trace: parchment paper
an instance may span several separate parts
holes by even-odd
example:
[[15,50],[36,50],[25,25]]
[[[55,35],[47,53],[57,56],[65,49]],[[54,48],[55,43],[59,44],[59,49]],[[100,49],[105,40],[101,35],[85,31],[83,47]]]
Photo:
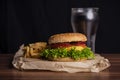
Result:
[[40,59],[26,58],[23,57],[23,52],[22,48],[25,46],[23,44],[17,52],[16,52],[14,57],[12,63],[15,68],[19,70],[43,70],[58,71],[64,71],[69,73],[84,72],[99,72],[109,67],[110,65],[110,64],[109,60],[105,58],[99,54],[95,54],[95,59],[93,60],[89,60],[78,62],[59,62],[43,60]]

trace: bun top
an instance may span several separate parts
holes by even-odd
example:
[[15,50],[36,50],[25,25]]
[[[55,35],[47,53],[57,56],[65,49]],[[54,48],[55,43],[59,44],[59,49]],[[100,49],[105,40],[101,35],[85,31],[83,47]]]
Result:
[[63,33],[59,34],[56,34],[50,37],[48,41],[49,44],[58,43],[66,42],[70,42],[83,41],[83,42],[87,41],[87,39],[85,35],[80,33]]

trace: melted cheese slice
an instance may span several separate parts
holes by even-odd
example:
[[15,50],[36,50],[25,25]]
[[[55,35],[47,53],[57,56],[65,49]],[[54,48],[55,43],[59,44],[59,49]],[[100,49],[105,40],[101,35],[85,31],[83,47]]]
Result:
[[75,48],[76,50],[80,50],[80,51],[84,49],[84,47],[80,46],[71,46],[73,47],[68,47],[65,49],[70,50],[71,48]]

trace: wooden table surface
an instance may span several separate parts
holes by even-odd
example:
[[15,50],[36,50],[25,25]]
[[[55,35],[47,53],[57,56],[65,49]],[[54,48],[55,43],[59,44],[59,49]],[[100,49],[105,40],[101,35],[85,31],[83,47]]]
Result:
[[115,54],[116,53],[112,54],[100,54],[103,56],[108,59],[109,59],[109,60],[111,64],[111,66],[105,70],[98,73],[72,73],[60,72],[44,71],[21,71],[17,70],[13,67],[11,63],[14,55],[12,54],[0,54],[0,80],[120,80],[120,54]]

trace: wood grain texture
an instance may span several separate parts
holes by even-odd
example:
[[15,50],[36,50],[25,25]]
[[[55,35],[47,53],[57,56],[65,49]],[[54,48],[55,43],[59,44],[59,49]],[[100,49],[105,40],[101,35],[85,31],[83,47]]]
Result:
[[11,63],[14,55],[12,54],[0,54],[0,80],[120,80],[120,54],[101,54],[101,55],[110,60],[111,66],[107,69],[101,72],[97,73],[72,73],[60,72],[44,71],[21,71],[17,70],[14,68],[13,67]]

